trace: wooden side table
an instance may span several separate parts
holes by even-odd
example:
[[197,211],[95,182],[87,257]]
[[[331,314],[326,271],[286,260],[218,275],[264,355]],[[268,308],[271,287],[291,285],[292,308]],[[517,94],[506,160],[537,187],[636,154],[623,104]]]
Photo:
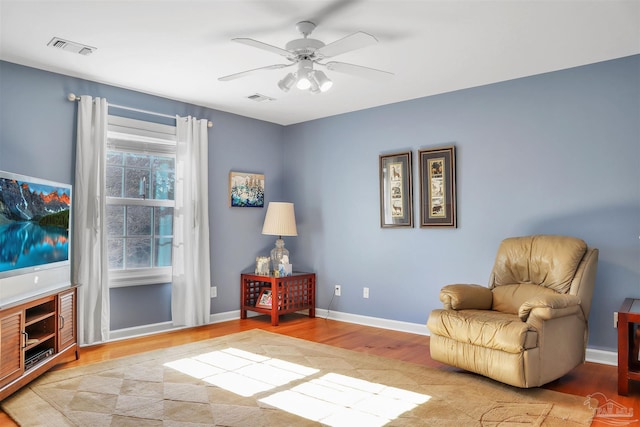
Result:
[[[270,315],[272,325],[277,326],[279,322],[279,316],[285,314],[307,309],[310,317],[315,317],[316,292],[316,277],[314,273],[295,272],[290,276],[279,277],[258,275],[251,273],[243,273],[240,280],[241,292],[241,318],[246,319],[248,310]],[[271,290],[271,308],[256,306],[263,290]]]
[[628,394],[629,380],[640,381],[640,363],[638,360],[638,346],[633,344],[636,343],[636,324],[640,324],[640,299],[626,298],[618,311],[618,394],[625,396]]

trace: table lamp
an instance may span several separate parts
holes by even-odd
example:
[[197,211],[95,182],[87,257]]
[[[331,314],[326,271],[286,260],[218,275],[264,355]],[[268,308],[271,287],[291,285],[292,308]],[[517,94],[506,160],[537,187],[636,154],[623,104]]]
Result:
[[270,202],[268,206],[262,231],[263,235],[274,235],[279,237],[276,241],[275,248],[271,250],[271,261],[274,272],[280,272],[280,264],[291,264],[291,260],[289,256],[289,251],[284,248],[284,242],[281,236],[297,236],[297,232],[294,209],[293,203],[285,202]]

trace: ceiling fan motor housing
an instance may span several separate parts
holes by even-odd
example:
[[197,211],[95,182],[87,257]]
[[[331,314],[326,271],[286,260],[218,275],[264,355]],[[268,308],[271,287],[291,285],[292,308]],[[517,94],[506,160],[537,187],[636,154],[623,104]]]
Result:
[[296,39],[291,41],[286,44],[286,50],[293,53],[297,59],[318,59],[315,55],[316,51],[326,45],[320,40],[305,38],[300,39]]

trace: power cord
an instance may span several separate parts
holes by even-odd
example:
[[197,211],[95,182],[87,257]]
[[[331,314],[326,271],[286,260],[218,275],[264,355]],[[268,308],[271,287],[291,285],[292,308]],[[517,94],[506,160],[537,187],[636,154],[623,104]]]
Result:
[[330,301],[327,309],[327,313],[325,319],[325,320],[329,320],[328,319],[330,312],[331,306],[335,297],[335,290],[332,294],[332,297]]

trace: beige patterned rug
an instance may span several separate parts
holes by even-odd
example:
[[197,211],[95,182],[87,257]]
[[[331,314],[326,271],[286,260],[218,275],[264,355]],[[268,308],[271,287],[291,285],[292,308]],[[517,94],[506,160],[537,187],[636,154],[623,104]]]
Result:
[[342,349],[259,330],[252,330],[226,336],[81,367],[60,370],[47,373],[3,402],[1,407],[22,426],[154,426],[177,427],[215,426],[399,426],[589,426],[594,414],[584,403],[585,398],[542,389],[522,390],[467,373],[453,373]]

